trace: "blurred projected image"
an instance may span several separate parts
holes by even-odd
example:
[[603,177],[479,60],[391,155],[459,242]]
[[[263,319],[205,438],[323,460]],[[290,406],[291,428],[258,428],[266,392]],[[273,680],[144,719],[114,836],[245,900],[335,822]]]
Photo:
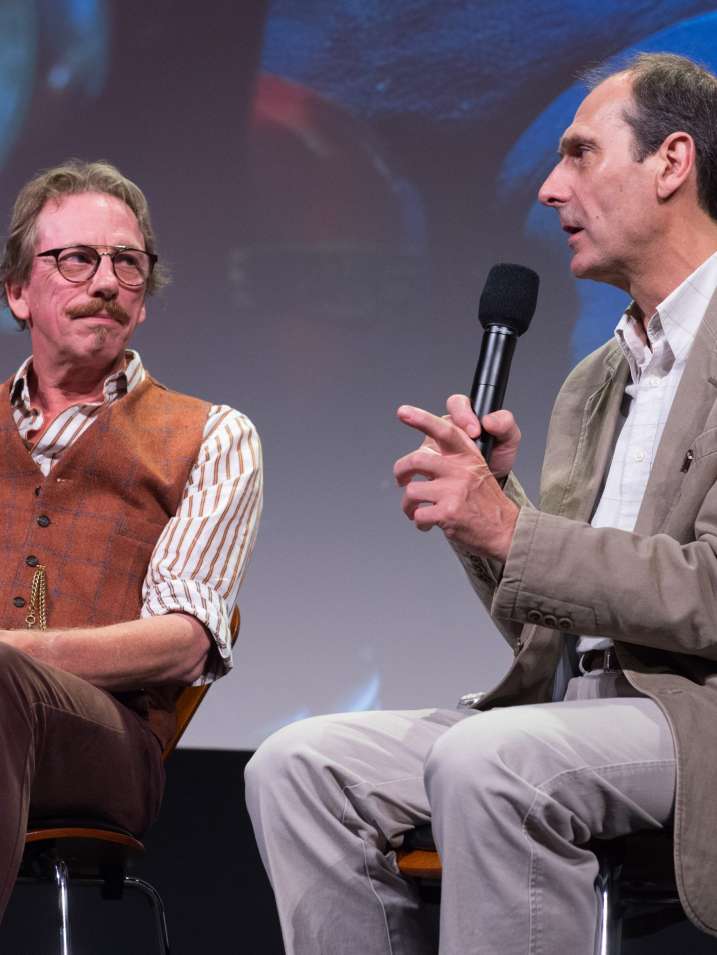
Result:
[[[668,0],[655,4],[546,0],[394,0],[247,0],[240,4],[209,4],[200,18],[191,0],[1,0],[0,9],[0,200],[7,221],[11,197],[33,172],[72,156],[110,159],[145,187],[152,202],[162,258],[176,278],[157,300],[139,338],[143,357],[166,384],[199,395],[211,391],[251,414],[264,436],[267,485],[262,535],[244,598],[235,677],[214,692],[191,734],[194,744],[253,747],[276,726],[310,713],[378,706],[451,705],[462,692],[492,684],[504,670],[503,647],[448,549],[433,537],[415,540],[401,513],[390,468],[409,440],[394,419],[397,405],[407,402],[441,412],[447,395],[470,387],[480,340],[476,303],[490,266],[498,262],[520,262],[540,272],[542,292],[528,342],[518,350],[507,398],[524,431],[518,470],[530,494],[535,492],[551,403],[571,365],[610,335],[626,302],[621,292],[571,277],[564,234],[534,199],[580,98],[580,72],[640,49],[684,53],[717,68],[717,14],[709,0]],[[6,376],[25,358],[25,338],[6,313],[0,313]]]

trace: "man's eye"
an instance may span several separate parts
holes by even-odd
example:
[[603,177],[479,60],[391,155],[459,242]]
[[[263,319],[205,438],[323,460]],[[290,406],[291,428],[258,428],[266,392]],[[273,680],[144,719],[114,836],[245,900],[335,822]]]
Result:
[[115,265],[126,266],[138,268],[141,257],[139,254],[130,250],[126,250],[119,253],[115,256]]
[[94,258],[91,251],[85,249],[78,248],[65,250],[61,255],[60,258],[62,262],[72,265],[84,265],[91,264]]

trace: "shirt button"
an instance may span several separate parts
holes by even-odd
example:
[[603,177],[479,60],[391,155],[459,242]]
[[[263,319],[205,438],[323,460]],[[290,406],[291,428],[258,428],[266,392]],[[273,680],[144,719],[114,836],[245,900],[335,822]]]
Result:
[[13,597],[13,602],[14,606],[20,608],[24,607],[26,602],[23,597],[19,596]]
[[44,528],[48,527],[51,523],[50,518],[46,515],[43,514],[37,517],[37,522],[39,526]]
[[643,450],[639,450],[635,452],[634,456],[634,460],[637,462],[641,462],[645,459],[645,454]]
[[34,555],[28,555],[26,558],[26,564],[31,567],[36,567],[39,563],[38,558]]

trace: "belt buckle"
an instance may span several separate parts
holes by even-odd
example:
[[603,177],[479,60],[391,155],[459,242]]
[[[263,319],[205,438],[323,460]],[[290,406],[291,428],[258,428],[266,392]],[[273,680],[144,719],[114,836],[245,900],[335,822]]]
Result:
[[603,668],[606,671],[616,671],[620,669],[614,645],[611,645],[603,651],[604,655]]
[[[582,675],[587,675],[599,670],[603,672],[615,672],[621,669],[617,656],[614,645],[612,645],[602,650],[589,650],[582,654],[578,662],[578,669]],[[600,666],[591,666],[592,661],[596,662],[601,657]]]

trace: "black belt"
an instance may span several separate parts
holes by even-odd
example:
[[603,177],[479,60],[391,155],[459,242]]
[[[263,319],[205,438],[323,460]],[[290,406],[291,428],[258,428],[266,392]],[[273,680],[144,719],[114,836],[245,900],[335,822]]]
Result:
[[598,670],[611,671],[621,671],[614,645],[603,650],[591,650],[581,654],[579,660],[579,668],[582,674]]

